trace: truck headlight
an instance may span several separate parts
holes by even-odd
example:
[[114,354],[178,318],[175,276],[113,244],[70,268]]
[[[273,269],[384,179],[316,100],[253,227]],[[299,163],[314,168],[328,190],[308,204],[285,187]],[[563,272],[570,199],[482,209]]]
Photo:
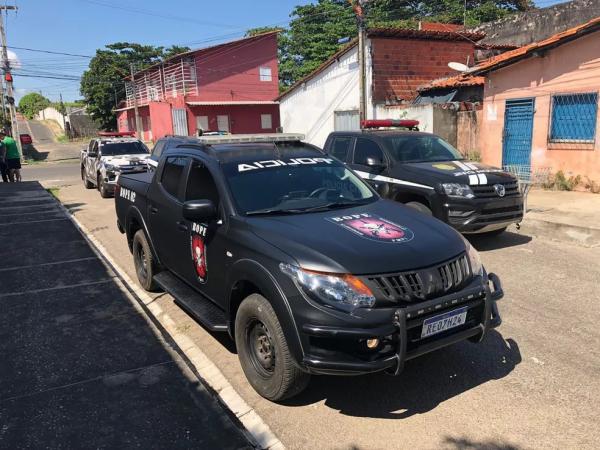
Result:
[[108,171],[112,172],[118,170],[118,166],[117,166],[110,164],[106,164],[105,167],[106,171]]
[[372,307],[375,303],[375,298],[372,292],[363,282],[353,275],[345,274],[315,272],[300,268],[290,264],[280,263],[280,270],[285,274],[292,278],[300,289],[308,296],[312,299],[330,307],[347,312],[351,312],[358,308],[367,308]]
[[441,187],[444,193],[449,196],[457,197],[470,198],[474,198],[475,196],[470,186],[456,183],[442,183]]
[[471,268],[472,274],[474,275],[483,276],[483,265],[479,254],[477,250],[472,246],[468,240],[461,235],[466,247],[466,251],[469,261]]

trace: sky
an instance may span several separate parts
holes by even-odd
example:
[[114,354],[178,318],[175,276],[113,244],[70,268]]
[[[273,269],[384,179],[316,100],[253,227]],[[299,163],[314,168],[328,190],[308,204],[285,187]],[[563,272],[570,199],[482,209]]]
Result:
[[[199,48],[222,41],[241,37],[246,29],[268,25],[285,26],[294,5],[311,3],[311,0],[224,0],[218,1],[196,0],[45,0],[5,0],[0,2],[18,6],[18,13],[9,12],[6,22],[7,40],[9,47],[18,47],[94,56],[95,50],[107,44],[122,41],[165,46],[176,44]],[[13,48],[23,71],[38,75],[79,77],[88,65],[89,58],[48,54]],[[80,98],[78,81],[15,76],[16,99],[31,91],[38,91],[51,100],[56,101],[61,93],[65,102]],[[539,6],[548,6],[561,0],[538,0]]]

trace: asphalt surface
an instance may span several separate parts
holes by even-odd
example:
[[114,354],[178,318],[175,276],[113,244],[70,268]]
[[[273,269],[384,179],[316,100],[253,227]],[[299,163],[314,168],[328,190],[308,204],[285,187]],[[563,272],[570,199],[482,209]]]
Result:
[[24,181],[38,181],[47,187],[52,187],[75,184],[81,180],[79,169],[79,160],[71,161],[51,163],[43,163],[24,165],[21,171],[22,175]]
[[54,134],[44,123],[34,120],[30,120],[26,123],[22,122],[19,123],[19,130],[22,132],[27,129],[31,131],[32,136],[34,144],[48,144],[54,142],[55,138]]
[[[597,449],[600,438],[598,423],[600,396],[600,332],[597,325],[600,315],[600,249],[580,247],[517,233],[513,231],[497,239],[473,238],[472,242],[480,251],[487,269],[497,273],[503,281],[506,296],[499,305],[504,323],[481,344],[462,343],[408,362],[404,372],[398,377],[379,375],[359,377],[314,377],[308,389],[300,396],[284,404],[274,404],[259,397],[245,380],[233,346],[226,336],[208,332],[175,305],[167,294],[157,297],[155,302],[174,319],[179,329],[202,348],[244,398],[258,413],[288,448],[363,449],[404,448],[427,449],[487,449],[504,450],[525,448],[556,449]],[[84,189],[79,180],[76,185],[60,189],[60,198],[102,243],[121,267],[135,280],[132,260],[125,239],[116,229],[113,200],[101,199],[97,191]]]
[[189,369],[181,358],[136,308],[111,270],[98,258],[55,200],[37,183],[0,184],[0,356],[0,448],[12,449],[29,448],[192,448],[229,449],[248,448],[249,444],[240,429]]

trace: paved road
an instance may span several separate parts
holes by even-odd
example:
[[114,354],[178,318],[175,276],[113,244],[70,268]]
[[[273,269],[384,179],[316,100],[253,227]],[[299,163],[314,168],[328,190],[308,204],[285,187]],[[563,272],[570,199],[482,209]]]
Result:
[[[488,269],[500,274],[507,294],[500,305],[505,323],[481,345],[463,343],[409,362],[404,373],[396,378],[380,375],[351,378],[315,377],[305,394],[282,405],[273,404],[256,395],[244,378],[233,345],[223,336],[210,334],[177,307],[166,294],[155,300],[218,366],[243,397],[262,417],[288,448],[369,449],[373,448],[458,449],[487,449],[506,450],[519,448],[596,449],[600,438],[598,423],[600,396],[600,332],[597,325],[600,315],[600,250],[566,245],[509,232],[497,241],[473,239]],[[60,197],[103,244],[119,264],[135,279],[131,258],[124,237],[116,230],[113,200],[102,200],[96,191],[86,190],[79,183],[60,190]]]
[[79,161],[68,161],[70,162],[44,163],[32,164],[23,166],[22,175],[24,181],[40,181],[45,187],[51,187],[75,184],[81,181],[79,170]]
[[53,143],[55,139],[54,133],[43,123],[39,121],[33,120],[28,120],[28,129],[26,124],[24,129],[19,122],[19,130],[30,129],[32,137],[35,145],[42,144],[46,144]]
[[188,368],[181,358],[147,322],[112,271],[101,262],[55,200],[37,182],[0,185],[0,294],[0,356],[0,448],[176,448],[239,449],[250,447],[241,430]]

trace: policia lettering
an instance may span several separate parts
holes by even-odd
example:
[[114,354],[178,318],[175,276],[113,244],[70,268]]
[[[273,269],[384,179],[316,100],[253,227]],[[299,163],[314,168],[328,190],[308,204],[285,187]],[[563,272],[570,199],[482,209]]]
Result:
[[287,160],[267,160],[263,161],[238,164],[238,171],[242,172],[251,170],[271,168],[285,166],[311,165],[323,163],[328,164],[333,163],[333,159],[327,158],[312,158],[307,157],[303,158],[294,158]]
[[192,258],[194,263],[196,274],[200,283],[205,283],[207,278],[207,261],[205,240],[207,230],[205,225],[202,224],[192,223],[191,242],[191,246]]

